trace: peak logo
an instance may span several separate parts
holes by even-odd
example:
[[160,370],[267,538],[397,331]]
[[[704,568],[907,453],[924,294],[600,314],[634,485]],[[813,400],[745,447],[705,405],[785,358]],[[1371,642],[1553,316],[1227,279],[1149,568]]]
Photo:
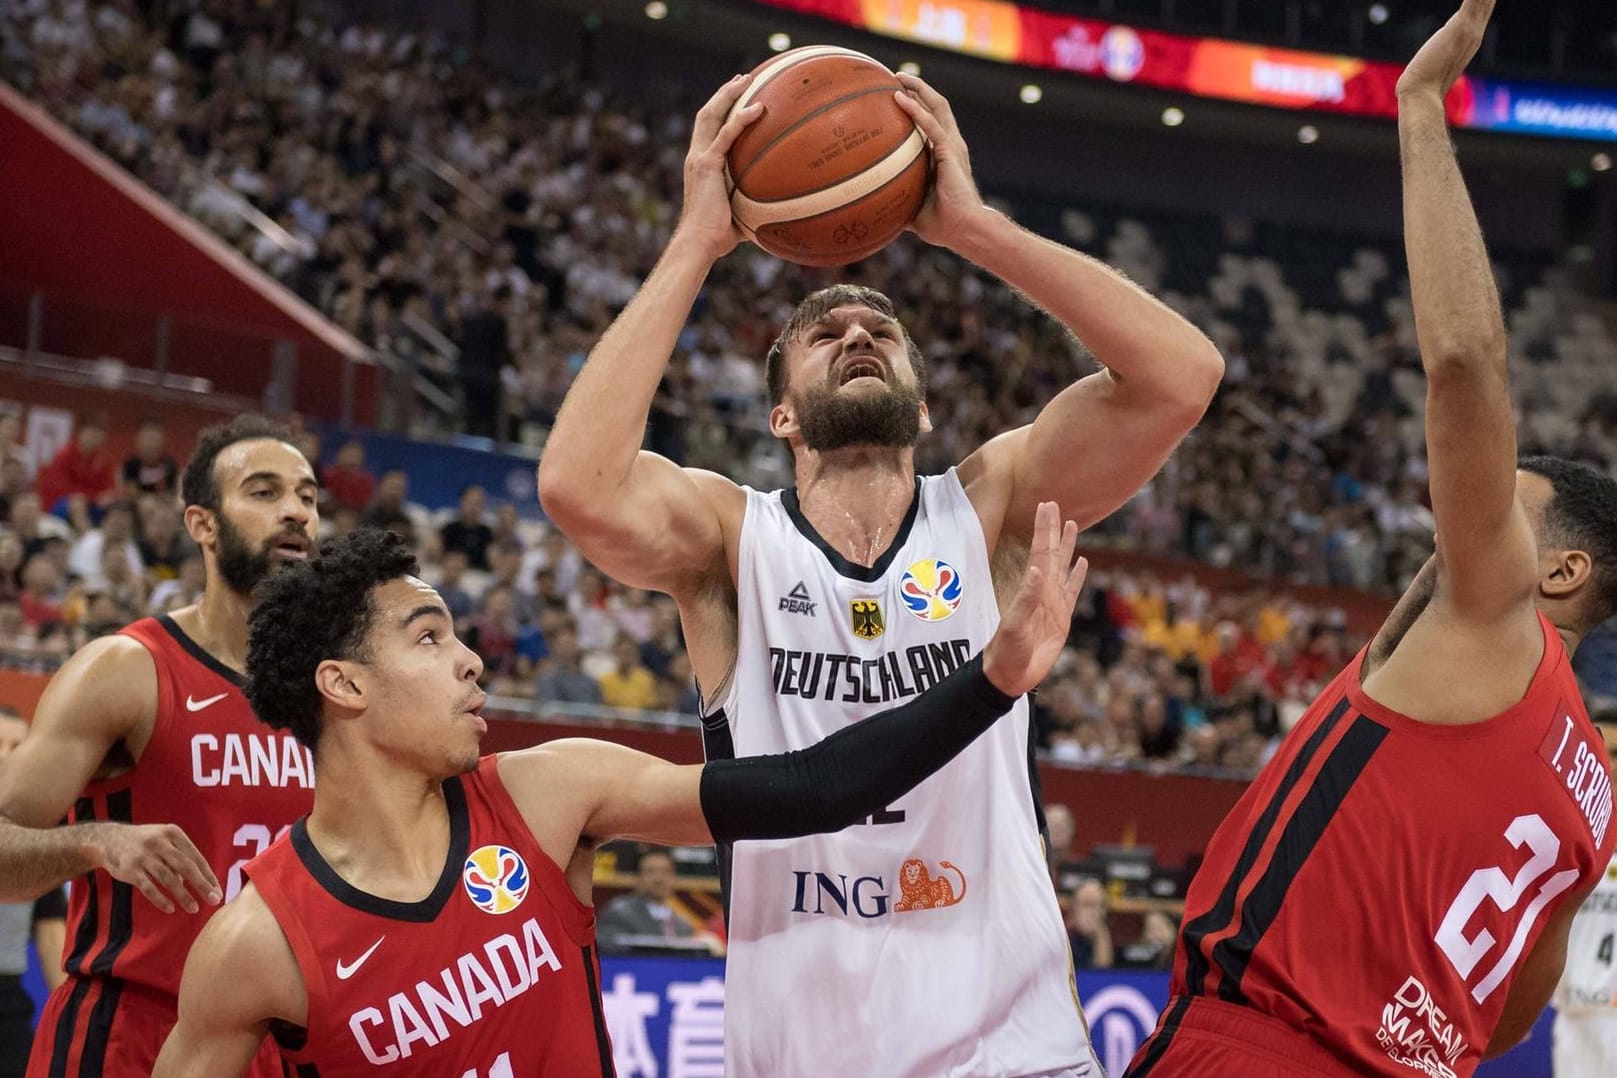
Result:
[[799,581],[785,596],[780,597],[778,608],[780,612],[800,614],[815,618],[817,603],[810,596],[803,581]]
[[922,858],[909,858],[903,862],[896,874],[897,896],[892,894],[883,876],[856,876],[851,881],[847,875],[803,870],[793,871],[794,893],[792,912],[814,915],[837,915],[873,919],[897,913],[944,908],[961,903],[967,894],[967,879],[963,871],[947,860],[938,862],[940,871],[934,876]]

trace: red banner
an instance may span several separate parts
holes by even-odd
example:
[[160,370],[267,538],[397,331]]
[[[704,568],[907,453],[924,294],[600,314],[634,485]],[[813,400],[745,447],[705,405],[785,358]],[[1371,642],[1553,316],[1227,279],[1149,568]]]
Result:
[[[1385,118],[1396,117],[1396,85],[1402,66],[1348,57],[1143,30],[1119,24],[1055,14],[1000,0],[759,0],[764,3],[838,21],[884,35],[998,61],[1272,107],[1319,110]],[[1451,119],[1458,123],[1468,120],[1473,88],[1464,78],[1451,99]]]

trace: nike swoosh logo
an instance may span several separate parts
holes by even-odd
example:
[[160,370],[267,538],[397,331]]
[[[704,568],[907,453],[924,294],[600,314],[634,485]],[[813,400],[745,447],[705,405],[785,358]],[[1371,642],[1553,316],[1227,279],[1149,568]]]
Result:
[[198,712],[225,698],[229,693],[221,693],[199,701],[188,695],[186,702],[186,707],[189,712]]
[[378,939],[374,944],[355,960],[351,963],[346,964],[340,960],[336,963],[336,976],[341,980],[348,980],[360,968],[385,940],[385,936]]

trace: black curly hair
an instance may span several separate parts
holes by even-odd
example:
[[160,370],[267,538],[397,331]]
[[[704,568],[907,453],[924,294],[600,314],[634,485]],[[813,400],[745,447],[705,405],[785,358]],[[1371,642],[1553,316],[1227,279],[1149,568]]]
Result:
[[325,660],[368,659],[369,636],[376,617],[374,589],[391,581],[420,574],[417,560],[401,536],[385,530],[366,528],[322,543],[317,559],[291,565],[264,580],[255,592],[256,604],[250,615],[245,695],[259,719],[274,728],[289,730],[303,745],[315,750],[321,730],[321,695],[315,683],[315,670]]
[[1551,484],[1554,494],[1544,510],[1540,539],[1564,550],[1583,550],[1592,560],[1591,587],[1581,612],[1590,628],[1617,614],[1617,480],[1585,463],[1552,456],[1528,456],[1518,461],[1519,469],[1541,476]]
[[220,490],[213,470],[218,455],[230,446],[243,441],[269,439],[292,443],[294,437],[288,427],[255,413],[244,413],[228,421],[205,428],[199,433],[195,447],[183,473],[181,491],[185,506],[195,505],[217,512],[220,506]]

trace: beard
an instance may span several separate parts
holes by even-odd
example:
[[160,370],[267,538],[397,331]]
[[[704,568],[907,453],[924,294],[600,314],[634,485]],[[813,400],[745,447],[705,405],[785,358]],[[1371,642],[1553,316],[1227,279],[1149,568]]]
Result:
[[921,395],[915,386],[900,384],[886,386],[882,391],[844,394],[836,387],[813,386],[792,395],[804,443],[811,450],[823,452],[856,446],[911,448],[919,439]]
[[269,575],[273,568],[271,553],[282,536],[278,533],[256,550],[241,531],[234,526],[222,510],[218,515],[218,542],[216,556],[218,570],[222,579],[231,590],[242,595],[250,595],[257,585]]

